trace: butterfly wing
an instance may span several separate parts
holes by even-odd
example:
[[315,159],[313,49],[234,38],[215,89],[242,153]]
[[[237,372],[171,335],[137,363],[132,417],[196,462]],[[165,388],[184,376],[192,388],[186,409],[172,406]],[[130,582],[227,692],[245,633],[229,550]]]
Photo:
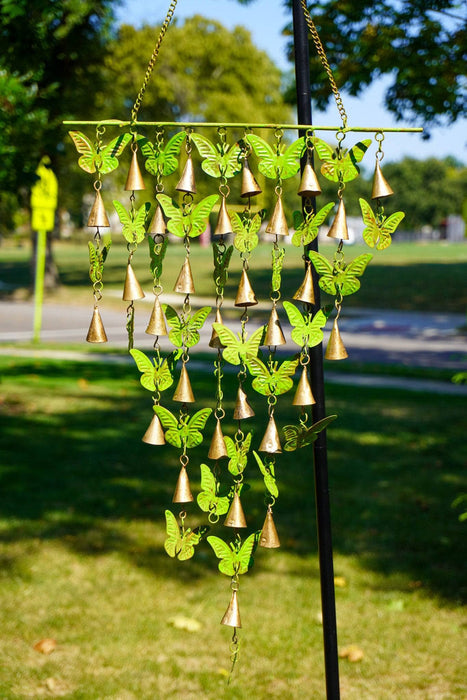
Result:
[[255,378],[253,379],[252,386],[254,390],[263,395],[269,396],[274,393],[271,389],[271,382],[272,376],[269,370],[262,361],[255,357],[249,357],[247,361],[250,372]]
[[224,347],[223,352],[223,356],[226,361],[234,365],[240,364],[240,352],[242,345],[241,340],[237,337],[233,331],[223,324],[213,323],[213,328],[217,333],[221,342]]
[[180,529],[175,517],[170,510],[165,510],[166,526],[166,531],[167,537],[164,543],[164,549],[170,557],[175,558],[180,550],[182,543],[182,539],[180,533]]
[[182,438],[181,429],[178,424],[178,420],[169,410],[162,406],[154,404],[153,409],[160,420],[165,431],[165,438],[168,443],[176,447],[182,447]]
[[229,506],[229,500],[226,496],[222,497],[218,496],[217,491],[217,482],[210,468],[204,464],[200,464],[201,476],[201,486],[202,490],[197,497],[197,502],[200,508],[205,512],[212,512],[217,515],[222,515],[228,512]]
[[304,137],[301,137],[288,146],[284,154],[280,158],[280,175],[282,179],[286,179],[296,174],[300,168],[299,160],[301,157],[305,148],[305,141]]
[[286,312],[289,322],[292,327],[292,332],[291,337],[294,342],[301,347],[305,344],[305,342],[307,327],[306,321],[302,314],[296,306],[290,302],[284,300],[283,305]]
[[155,386],[158,391],[164,391],[172,385],[174,380],[167,359],[164,359],[159,365],[155,365],[154,370],[154,382]]
[[292,378],[296,370],[298,360],[284,360],[275,372],[275,395],[282,395],[291,389],[293,385],[293,380]]
[[221,155],[210,140],[200,134],[193,133],[191,135],[191,139],[195,144],[201,157],[203,158],[201,165],[203,171],[212,177],[217,178],[221,176],[220,167]]
[[182,347],[183,344],[182,333],[183,332],[182,323],[177,312],[174,308],[167,304],[163,304],[162,307],[165,314],[166,320],[170,328],[169,333],[169,338],[172,343],[177,347]]
[[177,206],[175,204],[169,196],[162,194],[158,194],[156,198],[161,206],[168,221],[167,226],[168,231],[179,237],[184,237],[185,235],[183,216],[181,209]]
[[197,311],[189,318],[185,327],[182,332],[184,343],[188,348],[197,344],[200,339],[199,329],[201,329],[206,320],[207,317],[211,311],[211,307],[206,306]]
[[162,175],[167,176],[173,173],[178,168],[178,160],[177,156],[180,151],[181,145],[186,136],[185,132],[182,131],[177,133],[171,137],[161,154],[162,168]]
[[321,172],[327,179],[338,182],[338,178],[336,168],[336,152],[334,148],[318,137],[312,137],[312,141],[315,149],[322,163],[321,168]]
[[207,540],[212,548],[217,558],[220,559],[218,566],[220,572],[228,576],[233,576],[235,573],[234,560],[235,562],[235,554],[229,545],[220,538],[216,536],[208,536]]
[[367,266],[373,257],[372,254],[363,254],[358,256],[346,266],[343,279],[341,285],[341,292],[344,297],[357,291],[360,287],[360,282],[357,278],[363,274]]
[[400,223],[405,217],[405,212],[396,212],[391,215],[385,219],[380,229],[380,239],[376,247],[379,250],[383,250],[387,248],[391,244],[392,240],[391,236],[396,230]]
[[135,348],[134,348],[129,351],[136,363],[138,369],[142,374],[140,381],[143,387],[150,391],[155,391],[156,389],[154,378],[154,367],[150,358],[146,356],[143,352]]
[[368,139],[359,142],[352,147],[345,155],[337,160],[336,166],[338,177],[340,176],[343,182],[347,182],[351,181],[357,177],[360,171],[360,170],[357,164],[361,161],[372,140]]
[[214,206],[219,199],[218,195],[214,194],[206,197],[197,204],[188,215],[189,221],[191,225],[188,235],[193,238],[199,236],[205,229],[207,220]]
[[300,430],[297,426],[293,425],[287,425],[283,427],[283,431],[285,439],[284,448],[285,451],[295,451],[299,446],[299,440]]
[[263,325],[254,331],[251,336],[243,345],[243,349],[242,351],[244,360],[247,361],[251,358],[257,356],[261,342],[265,332],[265,326]]
[[325,292],[332,295],[336,295],[336,286],[334,276],[334,269],[332,264],[321,254],[315,251],[309,251],[308,255],[317,272],[320,276],[319,285]]
[[102,148],[99,154],[101,161],[98,169],[103,174],[107,174],[115,170],[119,164],[118,158],[123,152],[126,146],[132,138],[132,136],[129,132],[124,134],[121,134],[113,140],[106,146]]
[[186,447],[189,448],[194,447],[202,443],[203,437],[201,432],[204,428],[207,421],[212,411],[212,408],[203,408],[196,412],[189,420],[187,424],[187,429],[188,433]]
[[235,556],[235,573],[240,574],[245,574],[254,562],[253,557],[253,553],[257,545],[259,538],[259,532],[253,532],[243,543]]
[[271,463],[266,466],[257,452],[253,451],[253,455],[263,476],[265,486],[268,491],[274,498],[278,498],[279,492],[276,483],[273,464]]
[[225,177],[230,178],[237,174],[241,169],[241,163],[239,157],[241,153],[241,149],[238,144],[234,144],[224,153],[223,158],[223,174]]
[[93,173],[96,171],[96,161],[97,153],[93,143],[89,139],[86,135],[78,131],[71,131],[68,132],[74,143],[77,150],[81,155],[78,161],[79,166],[86,172]]
[[302,447],[306,446],[316,441],[319,433],[323,430],[333,421],[337,418],[337,415],[332,415],[322,419],[314,424],[303,433],[301,444],[298,446]]
[[193,530],[189,529],[186,530],[181,537],[181,543],[179,552],[177,554],[177,558],[181,561],[185,561],[191,558],[194,554],[194,548],[200,541],[209,528],[205,526],[206,527],[198,527]]
[[260,160],[258,166],[259,171],[268,178],[277,178],[278,157],[266,141],[257,135],[253,134],[247,134],[246,139],[253,149],[256,155]]
[[308,328],[307,345],[310,347],[314,347],[323,341],[323,332],[322,330],[326,324],[328,318],[321,308],[315,315],[309,325]]

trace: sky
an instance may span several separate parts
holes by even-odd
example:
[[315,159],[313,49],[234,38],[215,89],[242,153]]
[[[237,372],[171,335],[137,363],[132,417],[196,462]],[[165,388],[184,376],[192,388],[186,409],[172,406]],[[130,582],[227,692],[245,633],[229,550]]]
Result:
[[[266,52],[283,71],[293,70],[293,66],[287,62],[286,55],[287,39],[281,33],[289,18],[281,0],[257,0],[250,5],[244,7],[234,0],[179,0],[174,15],[180,21],[195,14],[201,14],[208,18],[217,20],[230,29],[240,24],[250,30],[255,45]],[[431,129],[431,139],[425,141],[419,134],[386,134],[384,144],[386,161],[396,161],[406,156],[422,159],[433,157],[441,158],[450,155],[467,164],[467,119],[462,119],[451,125]],[[374,83],[356,98],[347,95],[341,91],[350,126],[403,127],[403,122],[396,123],[394,117],[384,107],[384,87],[390,79],[386,78]],[[169,5],[169,0],[124,0],[116,15],[119,21],[139,27],[144,23],[157,25],[163,21]],[[340,120],[334,100],[324,113],[313,109],[313,125],[340,125]],[[170,42],[170,27],[164,40]],[[148,45],[148,60],[154,47]],[[142,79],[147,66],[142,66]]]

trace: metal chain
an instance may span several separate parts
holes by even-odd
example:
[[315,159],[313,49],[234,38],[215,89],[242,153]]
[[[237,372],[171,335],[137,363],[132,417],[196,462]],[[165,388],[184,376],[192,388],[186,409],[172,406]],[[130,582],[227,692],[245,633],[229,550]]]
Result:
[[160,47],[173,16],[177,4],[177,0],[171,0],[169,8],[165,19],[161,27],[160,33],[155,47],[154,49],[147,68],[142,86],[135,101],[131,114],[131,121],[132,123],[136,122],[138,112],[140,107],[151,75],[158,57]]
[[340,116],[342,120],[344,128],[347,128],[348,119],[339,90],[337,87],[332,70],[328,62],[324,48],[315,25],[307,8],[306,0],[301,0],[301,4],[306,22],[310,31],[317,53],[324,68],[327,74]]

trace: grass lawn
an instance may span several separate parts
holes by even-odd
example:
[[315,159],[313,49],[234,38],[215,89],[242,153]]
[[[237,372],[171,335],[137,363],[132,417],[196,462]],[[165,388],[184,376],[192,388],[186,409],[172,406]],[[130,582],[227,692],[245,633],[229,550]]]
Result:
[[[172,561],[164,552],[164,509],[169,507],[178,470],[176,448],[154,448],[140,442],[152,414],[150,394],[142,389],[133,366],[79,363],[0,357],[1,466],[0,513],[0,651],[2,658],[0,697],[5,700],[50,697],[91,700],[303,698],[325,698],[311,454],[309,449],[277,457],[277,472],[280,494],[274,512],[283,547],[278,550],[257,550],[254,569],[241,579],[239,596],[242,621],[240,657],[232,682],[227,686],[231,629],[218,624],[230,599],[229,578],[218,573],[213,552],[204,541],[189,562]],[[365,654],[360,662],[340,661],[343,700],[436,700],[466,697],[465,615],[461,606],[466,594],[466,531],[451,503],[466,488],[465,398],[332,386],[327,390],[327,412],[340,414],[328,432],[331,497],[333,517],[339,647],[356,644]],[[252,459],[245,474],[252,488],[241,497],[250,526],[258,529],[263,521],[262,482]],[[211,405],[211,377],[197,373],[191,380],[200,406]],[[226,433],[233,435],[232,413],[235,377],[225,375]],[[189,470],[194,491],[199,490],[199,464],[206,456],[206,443],[192,452]],[[278,424],[295,420],[287,396],[278,401]],[[32,646],[43,638],[55,638],[58,647],[49,655],[38,653]],[[264,428],[264,419],[250,421],[256,446]],[[200,623],[197,632],[184,629],[184,617]],[[264,400],[253,401],[258,417],[264,416]],[[189,507],[191,524],[198,521],[199,510]],[[225,537],[222,525],[210,531]],[[210,435],[214,424],[211,418],[206,432]]]
[[[365,272],[359,293],[346,297],[343,308],[355,307],[454,312],[465,313],[467,306],[467,243],[425,242],[393,244],[387,251],[374,252],[374,258]],[[87,245],[85,241],[80,244],[69,242],[55,243],[55,255],[62,283],[61,289],[46,298],[62,303],[92,303],[92,298],[88,276],[88,258]],[[4,245],[0,250],[0,281],[16,289],[15,295],[25,295],[29,282],[29,246],[15,248]],[[105,268],[104,279],[105,304],[111,301],[110,291],[116,292],[113,302],[121,307],[122,303],[118,301],[123,285],[127,256],[126,247],[118,243],[119,236],[115,235],[116,242],[112,246]],[[197,295],[213,297],[214,292],[212,277],[212,251],[194,242],[191,248],[191,261]],[[269,298],[271,247],[265,244],[258,247],[252,254],[250,278],[258,299],[263,300]],[[284,287],[293,294],[303,280],[303,267],[300,250],[287,245],[284,267]],[[184,254],[183,245],[172,244],[166,258],[162,280],[165,290],[171,291],[182,264]],[[133,261],[138,278],[146,292],[150,295],[152,286],[149,269],[147,247],[144,242],[136,252]],[[239,256],[236,252],[232,259],[230,278],[226,291],[227,298],[235,296],[241,270]],[[350,246],[345,248],[346,261],[370,249],[365,246]],[[335,246],[323,245],[320,251],[331,259]],[[333,301],[323,293],[322,303]]]

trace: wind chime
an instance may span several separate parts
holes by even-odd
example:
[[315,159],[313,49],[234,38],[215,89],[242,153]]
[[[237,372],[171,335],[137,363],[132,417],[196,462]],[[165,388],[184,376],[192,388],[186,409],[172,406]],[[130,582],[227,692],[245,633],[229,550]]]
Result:
[[[230,601],[220,623],[233,628],[231,651],[233,665],[238,655],[238,629],[242,626],[238,598],[240,577],[250,569],[256,547],[275,548],[281,546],[272,511],[279,493],[276,476],[276,460],[282,452],[308,447],[337,416],[331,415],[313,423],[310,414],[315,401],[310,379],[310,349],[321,346],[330,311],[316,304],[313,280],[319,277],[319,287],[334,298],[335,313],[324,358],[337,361],[348,357],[338,326],[345,297],[356,292],[372,254],[366,253],[346,262],[343,244],[349,238],[345,206],[345,185],[359,175],[359,165],[372,142],[368,138],[346,148],[346,140],[351,132],[374,132],[377,149],[371,204],[360,198],[364,227],[363,238],[370,248],[385,250],[404,215],[401,211],[386,218],[383,203],[393,192],[381,170],[385,131],[417,131],[412,129],[351,128],[323,48],[304,1],[300,2],[316,47],[328,75],[342,121],[340,127],[299,126],[303,134],[291,144],[284,144],[283,132],[298,125],[228,124],[138,122],[137,115],[176,3],[172,1],[129,121],[65,122],[75,126],[95,124],[93,139],[78,131],[69,132],[79,153],[79,167],[94,176],[95,199],[87,224],[96,231],[89,245],[90,273],[95,307],[86,341],[99,344],[107,340],[99,308],[103,290],[103,272],[111,241],[102,243],[101,230],[110,228],[104,202],[106,193],[104,176],[115,170],[126,147],[132,151],[125,191],[130,194],[127,202],[113,201],[127,245],[128,257],[123,293],[127,306],[128,346],[141,374],[141,385],[153,395],[153,416],[142,440],[161,449],[177,448],[180,466],[172,501],[180,510],[177,516],[167,508],[165,550],[170,557],[188,560],[208,531],[223,519],[225,538],[212,534],[206,537],[218,561],[218,570],[230,579]],[[212,307],[191,308],[196,285],[190,261],[190,245],[204,230],[214,208],[218,210],[213,246],[213,290],[215,294],[215,313],[208,345],[215,350],[213,405],[191,410],[196,401],[189,373],[190,350],[198,344]],[[255,167],[274,188],[275,204],[263,236],[271,245],[270,313],[266,324],[251,326],[249,314],[258,303],[248,273],[265,214],[253,204],[261,189],[254,174]],[[145,296],[131,265],[137,248],[147,238],[155,302],[145,332],[155,337],[153,358],[133,346],[135,319],[134,302]],[[297,191],[303,210],[294,214],[292,244],[300,250],[305,263],[304,279],[298,290],[286,289],[282,277],[285,249],[280,243],[290,234],[283,203],[283,180],[299,177]],[[249,533],[241,498],[250,450],[264,480],[266,507],[263,526]],[[195,500],[190,485],[197,476],[190,464],[190,450],[202,444],[204,430],[213,413],[212,435],[200,473],[201,488],[195,501],[208,520],[206,526],[190,528],[188,511]],[[180,297],[178,310],[164,301],[163,274],[164,259],[170,247],[169,234],[182,239],[186,256],[173,289]],[[223,322],[222,311],[229,267],[235,249],[243,265],[234,303],[239,312],[240,331],[236,333]],[[224,434],[223,421],[225,417],[223,383],[225,362],[237,369],[237,391],[233,415],[237,428],[233,435]],[[284,426],[282,442],[275,418],[279,399],[293,388],[295,373],[299,372],[292,403],[298,410],[297,424]],[[255,414],[248,395],[250,388],[264,397],[268,425],[260,441],[253,433],[251,420]],[[335,214],[326,236],[338,243],[331,260],[310,247],[334,209]],[[320,175],[336,184],[336,200],[316,209],[315,200],[322,192],[314,166],[314,156],[320,158]],[[202,172],[215,183],[216,191],[200,200],[197,196],[194,159],[200,164]],[[239,179],[243,212],[229,212],[230,181]],[[153,178],[154,202],[136,200],[147,191],[139,163],[143,158],[146,172]],[[283,360],[283,349],[287,344],[280,318],[288,320],[294,356]],[[162,403],[162,394],[175,385],[172,401],[179,407],[175,412]],[[335,131],[337,146],[331,146],[315,134],[320,131]],[[184,162],[176,188],[166,191],[168,179]],[[163,356],[158,339],[166,335],[174,349]],[[221,483],[221,464],[226,464],[231,483]],[[203,132],[206,127],[217,129],[217,141],[211,141]],[[118,135],[105,144],[106,129],[118,130]],[[226,244],[226,236],[233,237],[232,245]],[[241,138],[228,138],[240,132]]]

